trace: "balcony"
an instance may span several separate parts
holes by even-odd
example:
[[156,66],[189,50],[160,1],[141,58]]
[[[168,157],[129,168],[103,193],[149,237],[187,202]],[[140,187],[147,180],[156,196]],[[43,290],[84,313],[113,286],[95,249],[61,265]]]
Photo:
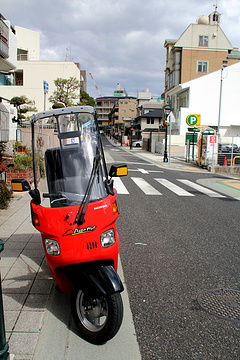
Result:
[[0,19],[0,56],[5,59],[9,57],[9,29],[8,27],[3,20],[4,19]]

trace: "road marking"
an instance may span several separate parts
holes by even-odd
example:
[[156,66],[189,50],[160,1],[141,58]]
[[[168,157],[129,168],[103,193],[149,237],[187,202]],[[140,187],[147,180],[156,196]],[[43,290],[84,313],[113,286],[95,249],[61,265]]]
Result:
[[194,194],[190,193],[187,191],[183,189],[177,185],[176,185],[172,183],[166,179],[162,178],[155,178],[155,180],[165,187],[173,192],[179,196],[194,196]]
[[142,173],[146,174],[150,174],[149,173],[147,170],[140,168],[137,169]]
[[164,171],[158,170],[152,170],[138,169],[140,168],[136,169],[129,169],[128,167],[128,172],[141,172],[146,174],[153,173],[164,173]]
[[107,151],[105,154],[105,157],[106,163],[114,163],[115,161]]
[[158,191],[146,181],[144,179],[136,177],[131,177],[131,178],[142,191],[147,195],[163,195]]
[[197,184],[188,180],[182,179],[177,179],[177,180],[186,185],[193,188],[194,189],[211,197],[224,198],[226,197],[220,194],[214,191]]
[[118,194],[129,194],[128,190],[127,189],[120,178],[116,177],[115,179],[114,177],[114,185],[113,183],[114,188],[116,188]]

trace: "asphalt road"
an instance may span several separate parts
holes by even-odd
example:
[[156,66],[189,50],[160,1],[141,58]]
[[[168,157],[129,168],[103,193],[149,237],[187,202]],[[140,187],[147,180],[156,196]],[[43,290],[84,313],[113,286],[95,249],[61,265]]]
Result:
[[[199,359],[203,360],[220,359],[240,359],[239,343],[240,327],[239,321],[230,321],[211,314],[200,307],[197,298],[199,293],[214,289],[231,289],[238,294],[239,286],[240,249],[239,242],[239,201],[229,196],[222,197],[220,191],[206,194],[188,185],[192,183],[202,185],[208,190],[212,187],[203,185],[223,178],[210,173],[196,173],[167,170],[149,163],[135,156],[138,150],[134,150],[130,153],[109,144],[104,137],[104,146],[108,156],[115,161],[128,163],[129,175],[121,179],[124,186],[119,188],[118,201],[121,214],[117,224],[120,237],[120,255],[139,345],[143,360],[158,359]],[[218,316],[220,313],[220,304],[213,304],[210,298],[210,304]],[[179,195],[180,189],[184,190],[183,195]],[[173,184],[180,188],[174,187],[170,190]],[[164,185],[165,180],[171,181]],[[150,184],[155,190],[149,188]],[[155,179],[166,179],[160,181]]]

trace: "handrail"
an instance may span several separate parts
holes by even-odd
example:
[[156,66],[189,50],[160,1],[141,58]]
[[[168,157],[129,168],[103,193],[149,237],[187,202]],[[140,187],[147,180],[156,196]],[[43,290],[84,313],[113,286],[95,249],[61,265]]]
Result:
[[233,159],[233,168],[235,165],[235,160],[236,158],[240,158],[240,156],[235,156]]

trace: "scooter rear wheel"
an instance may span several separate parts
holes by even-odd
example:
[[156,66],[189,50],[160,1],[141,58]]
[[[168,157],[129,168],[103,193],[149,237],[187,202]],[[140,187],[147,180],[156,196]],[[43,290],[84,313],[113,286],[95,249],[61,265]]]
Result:
[[91,293],[91,295],[85,292],[80,288],[77,285],[73,290],[71,298],[71,305],[72,315],[76,325],[79,330],[82,337],[89,342],[96,344],[100,344],[109,340],[115,336],[121,326],[123,315],[123,308],[122,299],[120,293],[116,293],[111,295],[102,295],[96,292],[95,294]]

